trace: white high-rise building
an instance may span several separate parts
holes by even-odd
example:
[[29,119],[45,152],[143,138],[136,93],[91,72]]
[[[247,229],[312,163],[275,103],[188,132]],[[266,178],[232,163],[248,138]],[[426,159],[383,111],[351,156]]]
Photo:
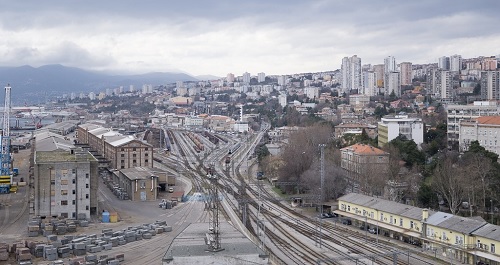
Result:
[[393,92],[398,97],[402,96],[401,95],[401,88],[400,77],[400,73],[395,71],[391,71],[387,76],[388,77],[387,88],[387,94],[385,95],[389,95]]
[[129,92],[135,92],[135,88],[134,85],[130,85],[129,88]]
[[176,87],[178,88],[180,88],[184,87],[184,82],[182,81],[176,81]]
[[234,74],[230,73],[228,73],[226,78],[226,82],[229,83],[233,83],[235,80]]
[[281,75],[283,76],[279,76],[278,79],[278,85],[283,86],[287,85],[286,84],[287,78],[285,75]]
[[304,94],[308,97],[306,98],[313,99],[319,99],[319,88],[317,87],[307,87],[305,88],[304,89]]
[[450,58],[445,56],[438,58],[438,68],[442,69],[443,70],[449,70],[450,68]]
[[356,54],[351,57],[344,57],[342,61],[341,69],[342,77],[341,87],[342,93],[347,93],[348,95],[350,91],[355,89],[359,91],[362,87],[361,59]]
[[259,84],[260,82],[264,82],[265,80],[265,75],[266,77],[265,73],[261,72],[262,73],[258,73],[258,80]]
[[457,54],[450,56],[450,71],[457,72],[459,72],[462,68],[462,59],[461,55],[455,55]]
[[384,93],[385,95],[389,95],[391,92],[389,88],[389,77],[391,74],[392,73],[397,71],[397,67],[395,57],[391,56],[389,56],[384,59]]
[[280,94],[278,97],[279,104],[283,107],[287,106],[287,95],[285,94]]
[[96,98],[96,94],[94,92],[90,92],[88,95],[89,99],[91,100],[95,100]]
[[375,96],[378,94],[378,90],[376,77],[376,73],[373,71],[368,71],[363,73],[363,89],[362,94],[369,96]]
[[250,82],[251,77],[250,73],[246,72],[244,73],[243,74],[242,79],[243,83],[249,84]]
[[439,94],[441,99],[447,99],[452,98],[452,76],[450,71],[439,71],[437,83],[437,90]]

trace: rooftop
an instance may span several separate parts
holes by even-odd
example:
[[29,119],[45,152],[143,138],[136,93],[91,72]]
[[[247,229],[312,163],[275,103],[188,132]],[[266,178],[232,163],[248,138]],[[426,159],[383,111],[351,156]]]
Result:
[[[72,161],[76,161],[78,160],[78,156],[74,154],[73,154],[69,151],[63,151],[57,150],[55,151],[36,151],[35,158],[35,163],[59,162]],[[83,152],[82,155],[85,155],[86,160],[89,161],[96,161],[95,157],[93,156],[88,152]]]
[[479,124],[487,124],[496,125],[500,125],[500,116],[482,116],[482,117],[475,118]]
[[357,154],[370,155],[385,155],[389,154],[382,150],[369,145],[361,144],[355,144],[341,149],[341,151],[351,151]]
[[154,169],[153,168],[145,167],[135,167],[133,168],[121,169],[119,174],[122,174],[130,180],[144,179],[148,179],[155,175],[153,173]]
[[175,238],[167,250],[163,258],[164,263],[170,261],[168,264],[218,264],[222,265],[243,264],[268,264],[267,258],[260,258],[265,253],[227,222],[220,222],[220,231],[221,245],[223,250],[216,252],[209,251],[205,242],[206,235],[209,231],[210,223],[192,223]]

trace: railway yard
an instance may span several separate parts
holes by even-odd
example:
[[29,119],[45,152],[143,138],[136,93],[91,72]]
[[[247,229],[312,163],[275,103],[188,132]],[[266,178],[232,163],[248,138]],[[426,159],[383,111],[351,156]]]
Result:
[[[254,149],[260,142],[265,130],[247,135],[233,135],[165,129],[168,153],[155,154],[154,166],[177,176],[175,191],[183,190],[185,194],[183,202],[171,209],[158,208],[158,201],[132,201],[119,199],[104,184],[105,177],[101,178],[99,189],[99,208],[119,213],[119,223],[101,223],[99,218],[94,218],[87,227],[79,228],[76,234],[99,234],[105,229],[120,231],[131,227],[158,222],[165,222],[173,231],[159,234],[147,240],[139,240],[115,247],[102,253],[111,256],[124,253],[126,258],[119,264],[161,264],[167,248],[175,238],[180,233],[191,223],[207,223],[207,231],[211,219],[206,200],[209,188],[213,185],[217,187],[221,200],[220,218],[231,224],[266,253],[270,264],[442,264],[446,263],[421,249],[421,248],[379,235],[366,233],[353,226],[342,224],[339,218],[318,219],[314,211],[292,207],[289,201],[280,199],[266,181],[257,180],[256,176],[257,172],[254,155]],[[3,204],[0,215],[0,234],[4,242],[11,243],[28,239],[27,223],[29,218],[28,199],[29,191],[26,187],[15,194],[1,195],[10,197],[0,197]],[[20,162],[29,157],[29,150],[18,153],[15,160]],[[33,264],[51,264],[43,259],[34,259]],[[20,164],[21,174],[26,174],[29,169]],[[164,192],[160,198],[169,199],[170,193]],[[35,240],[43,241],[47,239],[39,237]]]

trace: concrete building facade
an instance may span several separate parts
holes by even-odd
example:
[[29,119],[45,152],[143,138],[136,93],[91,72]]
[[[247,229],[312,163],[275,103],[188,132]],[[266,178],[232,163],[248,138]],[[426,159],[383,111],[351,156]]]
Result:
[[392,116],[384,116],[378,124],[378,145],[382,147],[386,144],[400,135],[405,136],[407,140],[412,140],[419,146],[423,143],[424,131],[424,125],[421,118],[410,117],[407,115],[396,115]]
[[55,150],[53,151],[35,151],[34,160],[34,176],[35,180],[34,193],[34,201],[35,215],[40,216],[59,216],[67,218],[86,219],[97,212],[98,167],[98,160],[87,151],[77,150]]
[[462,153],[468,150],[471,142],[476,141],[487,150],[495,153],[500,155],[500,116],[484,116],[468,121],[461,121],[459,125],[459,149]]

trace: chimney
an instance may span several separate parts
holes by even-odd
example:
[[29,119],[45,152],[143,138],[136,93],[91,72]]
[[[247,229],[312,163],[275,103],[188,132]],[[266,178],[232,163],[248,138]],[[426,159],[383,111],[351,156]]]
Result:
[[422,219],[425,223],[426,222],[429,216],[428,209],[422,209]]

